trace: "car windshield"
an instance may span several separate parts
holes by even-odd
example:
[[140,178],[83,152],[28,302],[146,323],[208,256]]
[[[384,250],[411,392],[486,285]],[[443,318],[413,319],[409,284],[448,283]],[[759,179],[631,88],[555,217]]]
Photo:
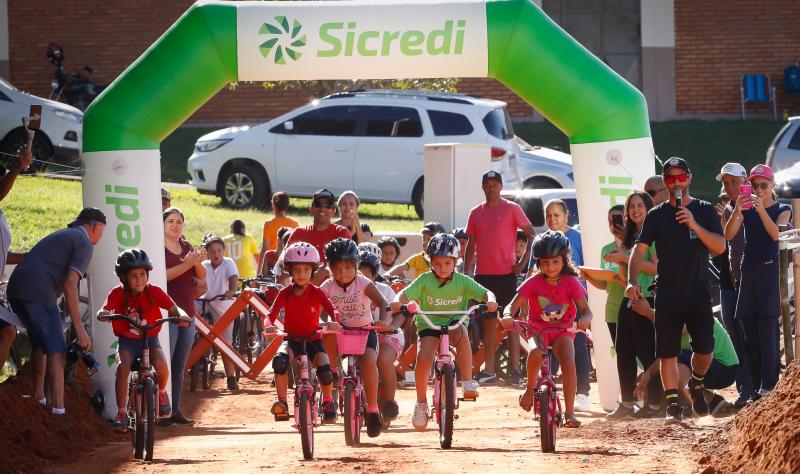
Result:
[[17,91],[17,88],[12,85],[0,77],[0,84],[4,87],[14,91]]

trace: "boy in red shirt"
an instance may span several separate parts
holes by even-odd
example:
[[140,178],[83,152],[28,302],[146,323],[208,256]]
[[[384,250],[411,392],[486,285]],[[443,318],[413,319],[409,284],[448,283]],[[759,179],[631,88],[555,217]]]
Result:
[[[300,343],[292,336],[303,337],[314,334],[312,338],[306,340],[306,350],[309,360],[317,369],[317,377],[321,387],[322,396],[323,422],[332,424],[336,419],[336,408],[332,398],[332,388],[333,376],[329,360],[321,341],[321,336],[316,333],[320,323],[320,308],[322,308],[338,322],[338,313],[325,293],[310,282],[320,258],[319,253],[313,245],[305,242],[299,242],[288,246],[284,256],[284,262],[293,281],[292,285],[284,287],[278,294],[267,316],[273,325],[281,310],[284,310],[284,330],[288,335],[273,359],[272,364],[275,375],[275,382],[278,399],[272,406],[271,411],[277,421],[288,420],[288,405],[287,401],[288,381],[287,372],[290,363],[301,349]],[[275,332],[275,326],[266,327],[264,331],[268,334]],[[338,323],[330,323],[333,330],[338,328]]]
[[[124,251],[118,256],[114,270],[122,283],[110,291],[98,315],[109,314],[123,314],[150,324],[161,318],[160,308],[167,310],[170,317],[180,317],[186,321],[182,326],[188,326],[190,319],[160,287],[148,283],[149,273],[153,268],[150,259],[143,250],[131,249]],[[126,431],[128,425],[126,400],[128,389],[128,380],[132,363],[141,353],[144,346],[144,335],[127,321],[117,320],[111,322],[114,334],[119,337],[118,346],[119,363],[117,367],[115,384],[118,413],[112,425],[120,431]],[[170,379],[169,365],[159,343],[158,337],[161,327],[149,330],[147,335],[150,345],[150,361],[156,372],[156,377],[159,388],[159,418],[171,417],[171,409],[167,393],[167,385]]]

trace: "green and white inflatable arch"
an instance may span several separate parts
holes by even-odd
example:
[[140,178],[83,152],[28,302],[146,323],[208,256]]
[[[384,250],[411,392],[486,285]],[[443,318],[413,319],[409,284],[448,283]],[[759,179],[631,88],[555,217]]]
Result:
[[[84,115],[84,204],[102,208],[110,218],[105,237],[97,248],[90,268],[92,308],[96,311],[109,291],[117,282],[112,270],[117,253],[125,248],[142,247],[153,257],[155,268],[153,282],[165,285],[163,242],[160,201],[160,142],[230,81],[440,77],[493,77],[509,87],[563,131],[570,139],[586,263],[598,267],[600,247],[610,239],[605,213],[654,172],[654,158],[646,104],[642,94],[579,44],[544,14],[531,0],[360,1],[315,2],[199,2],[192,7],[101,94]],[[616,371],[609,352],[610,340],[603,319],[604,293],[591,294],[595,348],[599,360],[602,406],[613,408],[617,393]],[[109,324],[93,324],[94,350],[106,363],[97,378],[106,396],[106,414],[114,415],[113,335]],[[168,348],[166,329],[162,334],[162,346]]]

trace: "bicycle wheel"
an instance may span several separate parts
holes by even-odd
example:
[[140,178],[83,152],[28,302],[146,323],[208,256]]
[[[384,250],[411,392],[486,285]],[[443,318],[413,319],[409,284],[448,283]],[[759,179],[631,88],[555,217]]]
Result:
[[153,380],[146,380],[144,386],[143,394],[145,403],[145,411],[146,419],[144,425],[144,460],[151,461],[153,457],[154,445],[154,435],[156,419],[156,402],[157,392]]
[[145,421],[144,408],[144,400],[142,394],[142,387],[136,386],[137,382],[131,382],[130,399],[133,410],[128,410],[133,412],[134,423],[133,431],[131,435],[133,451],[133,458],[142,460],[144,451],[145,430],[144,425]]
[[314,449],[314,429],[312,411],[312,404],[308,397],[307,393],[304,392],[300,394],[299,407],[300,405],[298,427],[301,437],[301,441],[304,459],[308,460],[313,459]]
[[540,407],[539,414],[540,436],[542,453],[553,452],[555,448],[555,426],[554,413],[550,387],[545,385],[540,387],[539,392],[539,398],[538,402]]
[[439,424],[440,446],[444,449],[450,449],[452,442],[454,413],[456,396],[454,375],[452,367],[445,365],[442,369],[439,381],[440,385],[440,397],[437,408],[439,412]]
[[344,391],[344,404],[343,408],[345,440],[348,446],[353,446],[359,444],[360,440],[360,432],[362,423],[360,409],[359,410],[360,400],[352,383],[346,383]]

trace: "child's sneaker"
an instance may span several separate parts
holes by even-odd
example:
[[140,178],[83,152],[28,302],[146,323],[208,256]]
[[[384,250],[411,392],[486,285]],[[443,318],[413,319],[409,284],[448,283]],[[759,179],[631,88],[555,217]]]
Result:
[[412,419],[412,426],[419,431],[423,431],[426,427],[429,419],[428,410],[428,406],[426,402],[418,402],[415,404],[414,413]]
[[388,400],[383,403],[383,415],[384,419],[391,421],[395,420],[399,414],[399,409],[398,404],[392,400]]
[[383,425],[379,411],[368,411],[366,415],[366,425],[368,436],[372,438],[379,436]]
[[481,370],[475,377],[475,381],[482,385],[488,385],[496,383],[497,379],[496,374],[488,374]]
[[229,391],[235,391],[239,390],[239,386],[234,376],[228,376],[226,380],[227,382],[227,387]]
[[478,391],[479,385],[477,381],[471,380],[466,380],[462,382],[463,399],[473,400],[479,397]]
[[332,399],[331,400],[323,401],[322,403],[323,419],[323,423],[330,424],[335,423],[337,419],[337,411],[336,406]]
[[127,413],[126,411],[119,411],[117,417],[113,420],[112,424],[112,428],[120,432],[126,432],[128,428],[129,423]]
[[508,380],[509,385],[516,387],[521,387],[523,378],[522,376],[522,372],[518,369],[512,370]]
[[169,418],[172,413],[170,402],[166,391],[159,391],[159,418]]
[[589,399],[588,395],[582,394],[577,394],[574,400],[574,410],[578,412],[591,412],[591,403]]
[[286,401],[279,400],[274,402],[270,411],[274,416],[276,421],[285,421],[289,419],[288,405]]

